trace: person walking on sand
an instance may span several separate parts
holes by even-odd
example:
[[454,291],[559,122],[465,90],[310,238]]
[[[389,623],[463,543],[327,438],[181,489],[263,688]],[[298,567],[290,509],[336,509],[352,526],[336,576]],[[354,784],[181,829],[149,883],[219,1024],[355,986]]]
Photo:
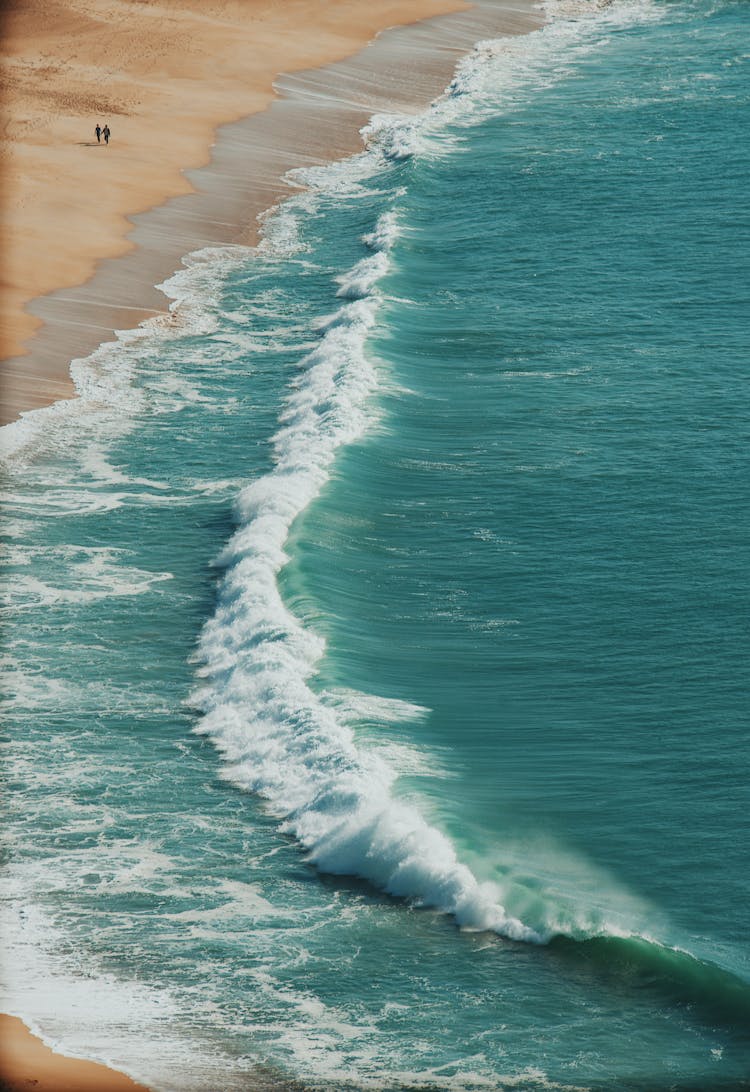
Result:
[[102,130],[100,125],[98,124],[97,123],[95,130],[97,141],[97,143],[100,143]]
[[102,132],[105,140],[105,144],[109,145],[108,144],[111,133],[108,125],[106,123]]

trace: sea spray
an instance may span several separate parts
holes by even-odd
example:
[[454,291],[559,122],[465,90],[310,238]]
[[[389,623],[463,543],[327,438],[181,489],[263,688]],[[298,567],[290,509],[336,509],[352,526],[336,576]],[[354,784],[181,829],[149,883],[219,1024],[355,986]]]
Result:
[[287,559],[283,549],[293,520],[313,501],[328,478],[337,449],[361,436],[368,425],[367,404],[377,386],[377,374],[364,345],[378,306],[377,284],[388,268],[387,253],[394,235],[393,215],[383,216],[365,242],[375,251],[339,278],[338,298],[351,299],[324,323],[320,344],[300,363],[300,378],[288,399],[274,443],[275,470],[242,490],[236,505],[239,528],[219,558],[227,570],[219,588],[217,609],[200,638],[201,675],[209,681],[194,696],[204,715],[195,731],[209,735],[227,762],[225,778],[264,797],[287,830],[307,849],[311,860],[325,872],[359,875],[387,892],[453,914],[461,926],[490,929],[517,940],[542,941],[544,935],[504,911],[493,884],[481,884],[459,860],[448,838],[425,821],[414,806],[396,801],[391,790],[398,774],[374,749],[358,750],[352,730],[309,684],[324,650],[324,640],[304,628],[283,604],[276,578]]
[[[337,298],[348,302],[318,324],[320,344],[303,358],[274,439],[274,471],[243,489],[235,505],[238,528],[218,560],[225,569],[214,615],[204,628],[197,655],[204,684],[196,689],[193,700],[203,716],[194,731],[209,736],[225,758],[224,778],[260,796],[322,871],[360,876],[385,891],[453,915],[462,927],[491,930],[513,939],[543,943],[559,933],[583,937],[602,934],[630,935],[614,915],[575,906],[573,900],[546,896],[519,883],[480,882],[470,868],[460,862],[449,838],[426,820],[414,804],[399,801],[393,787],[400,774],[372,747],[359,747],[351,725],[312,683],[325,649],[323,638],[304,627],[284,605],[276,578],[288,559],[285,544],[294,520],[313,502],[328,479],[338,450],[362,436],[371,423],[379,377],[367,351],[367,338],[376,320],[379,282],[388,271],[390,250],[398,234],[396,211],[390,208],[361,240],[372,252],[337,277]],[[419,117],[376,115],[362,131],[367,151],[340,164],[290,172],[291,179],[308,185],[310,193],[298,199],[301,212],[313,211],[317,192],[348,198],[362,194],[365,181],[371,198],[377,195],[378,172],[403,166],[414,156],[431,154],[431,139],[446,144],[446,125],[479,125],[488,112],[481,93],[492,87],[492,112],[508,94],[565,78],[573,62],[600,46],[601,32],[589,34],[564,19],[527,38],[480,44],[459,66],[449,90]],[[620,9],[607,17],[614,23],[642,17]],[[511,913],[504,898],[505,890],[525,913]]]
[[[735,216],[745,146],[730,138],[748,95],[738,43],[748,27],[745,9],[663,6],[671,25],[613,34],[578,64],[572,47],[551,32],[498,46],[490,79],[450,102],[458,124],[429,132],[412,158],[380,157],[390,174],[349,183],[345,164],[325,196],[290,200],[286,225],[219,286],[216,329],[183,338],[185,309],[152,353],[134,347],[132,385],[146,397],[50,423],[39,463],[12,464],[4,528],[12,537],[9,574],[18,596],[5,627],[15,661],[9,750],[17,812],[8,816],[8,895],[18,907],[18,979],[7,1005],[55,1022],[54,1040],[100,1054],[163,1092],[268,1087],[392,1089],[744,1087],[749,1069],[747,1027],[746,957],[747,871],[742,860],[743,770],[741,527],[747,478],[743,384],[747,326],[736,289],[748,259]],[[196,680],[188,658],[216,598],[209,563],[231,534],[230,506],[244,483],[267,477],[281,407],[346,304],[367,320],[373,292],[336,295],[365,252],[356,245],[387,204],[402,233],[367,340],[380,386],[365,398],[365,436],[335,455],[322,489],[279,550],[293,558],[278,580],[304,631],[288,629],[308,674],[287,703],[343,740],[319,749],[343,776],[320,776],[309,820],[340,827],[326,845],[334,865],[363,853],[351,838],[362,799],[397,825],[403,803],[444,836],[431,859],[498,882],[493,901],[526,925],[555,924],[563,897],[587,911],[548,945],[512,944],[380,896],[375,886],[317,876],[294,837],[279,837],[276,804],[216,783],[217,756],[182,703]],[[594,906],[608,905],[594,931],[604,931],[618,883],[644,904],[615,916],[643,937],[585,939]],[[464,233],[481,257],[472,267],[447,252],[461,206],[482,231]],[[535,78],[502,84],[497,75],[529,52]],[[499,109],[481,97],[500,81]],[[622,252],[623,228],[632,226],[635,248]],[[120,433],[134,404],[137,433]],[[481,339],[457,344],[460,333],[480,329]]]
[[[479,881],[444,833],[427,821],[414,803],[400,801],[394,787],[403,770],[393,765],[388,748],[358,744],[352,725],[358,718],[338,692],[317,692],[311,684],[326,648],[323,638],[303,625],[284,604],[276,577],[289,559],[284,547],[294,520],[312,503],[328,480],[338,449],[362,436],[371,423],[378,375],[365,347],[380,302],[378,283],[388,270],[388,253],[398,233],[396,216],[391,209],[362,240],[373,251],[337,278],[339,298],[352,300],[318,323],[320,343],[302,359],[274,439],[275,469],[241,490],[235,506],[238,528],[217,560],[225,570],[214,615],[204,627],[197,654],[204,683],[192,697],[202,716],[194,731],[209,736],[226,761],[223,778],[266,799],[270,811],[307,851],[309,860],[325,873],[359,876],[385,892],[452,915],[462,928],[493,931],[512,940],[542,943],[554,936],[630,935],[611,915],[580,907],[559,896],[552,898],[514,878],[502,884]],[[416,707],[360,694],[358,703],[376,702],[385,722],[412,718]],[[514,914],[506,900],[522,909]]]

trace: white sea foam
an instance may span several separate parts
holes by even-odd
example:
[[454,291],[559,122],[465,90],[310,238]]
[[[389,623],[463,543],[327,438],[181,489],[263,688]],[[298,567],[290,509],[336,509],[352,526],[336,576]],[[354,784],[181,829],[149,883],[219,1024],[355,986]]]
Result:
[[[218,293],[226,274],[246,260],[250,250],[244,246],[208,247],[183,258],[183,267],[159,287],[171,302],[168,313],[148,319],[135,329],[115,331],[115,340],[104,343],[87,357],[73,360],[69,369],[76,397],[22,413],[18,419],[0,428],[0,457],[11,469],[36,459],[40,451],[53,454],[63,452],[70,456],[71,448],[81,451],[89,444],[110,444],[130,431],[147,401],[146,390],[136,380],[146,361],[160,358],[164,343],[178,334],[207,335],[216,329]],[[177,405],[202,399],[200,393],[188,386],[180,376],[161,375],[160,379],[163,408],[171,401]],[[159,391],[158,381],[153,384],[153,391]]]
[[261,236],[257,249],[258,254],[270,255],[275,258],[288,257],[302,253],[309,249],[300,236],[300,222],[298,213],[299,199],[292,208],[285,204],[274,206],[259,216],[258,220],[261,231]]
[[336,297],[354,300],[363,299],[371,295],[373,288],[385,273],[388,267],[388,258],[384,248],[380,248],[372,255],[361,260],[351,270],[337,278],[340,286]]
[[381,215],[373,231],[364,235],[362,240],[366,246],[375,251],[387,250],[392,247],[398,237],[398,220],[396,212],[392,210]]
[[[491,111],[522,101],[524,87],[532,91],[565,77],[578,57],[602,45],[602,30],[664,17],[663,10],[651,0],[545,0],[544,6],[551,22],[535,33],[479,43],[459,65],[446,93],[419,115],[374,115],[361,131],[367,151],[336,163],[293,170],[286,175],[290,185],[308,186],[312,193],[299,195],[261,216],[262,238],[256,252],[263,256],[288,257],[305,250],[299,236],[299,214],[313,207],[318,192],[347,196],[359,194],[365,182],[371,197],[378,193],[373,183],[384,163],[405,160],[416,154],[430,152],[435,134],[440,134],[444,143],[446,122],[471,122]],[[238,246],[208,247],[184,257],[182,269],[159,286],[172,301],[168,315],[148,320],[135,330],[116,331],[116,340],[103,345],[88,357],[70,363],[77,398],[23,413],[18,420],[0,428],[0,457],[13,461],[34,456],[39,446],[48,450],[66,446],[74,433],[103,425],[109,438],[124,433],[143,401],[143,391],[134,381],[144,341],[170,336],[175,332],[209,333],[216,328],[215,303],[224,272],[247,260],[250,249]],[[197,394],[180,387],[179,392],[189,401]],[[389,233],[388,220],[381,219],[378,231]],[[367,244],[379,250],[380,241],[367,239]]]
[[423,115],[416,116],[389,114],[380,114],[373,116],[360,132],[368,149],[378,152],[386,159],[396,161],[410,158],[423,148],[422,139],[425,128]]
[[[309,686],[325,644],[286,610],[275,579],[286,559],[284,545],[293,520],[315,497],[327,478],[337,449],[361,435],[367,424],[367,404],[377,379],[364,345],[377,308],[377,283],[387,268],[387,249],[380,249],[340,279],[345,295],[355,294],[358,302],[344,305],[328,322],[319,345],[302,361],[300,377],[282,415],[282,427],[275,437],[276,467],[272,473],[244,489],[236,503],[240,526],[221,556],[227,570],[219,591],[216,613],[205,627],[200,644],[201,673],[208,681],[195,695],[204,715],[196,731],[209,735],[227,760],[226,778],[265,797],[284,825],[309,851],[310,858],[324,871],[360,875],[390,893],[449,912],[466,928],[492,929],[515,939],[542,940],[542,934],[505,912],[494,886],[481,883],[460,863],[448,838],[428,823],[414,806],[399,801],[392,792],[397,773],[376,749],[358,747],[348,721]],[[386,225],[380,225],[379,238],[386,239]]]
[[[204,681],[194,698],[203,715],[195,731],[209,735],[226,760],[224,775],[233,783],[261,795],[319,868],[334,873],[359,875],[391,894],[452,914],[462,927],[493,931],[516,940],[542,942],[558,930],[587,930],[592,923],[577,920],[536,893],[533,899],[516,884],[483,883],[458,857],[452,842],[413,803],[400,800],[394,788],[404,755],[364,740],[339,702],[314,688],[313,679],[325,646],[321,637],[302,626],[282,601],[276,578],[286,559],[284,548],[292,523],[317,495],[329,475],[337,450],[363,433],[378,378],[366,351],[366,335],[376,319],[377,284],[389,267],[388,251],[397,235],[397,216],[390,210],[363,240],[373,252],[339,277],[339,298],[352,301],[320,324],[321,341],[304,359],[275,439],[275,470],[241,492],[236,508],[239,527],[221,556],[226,569],[215,615],[205,627],[198,652]],[[432,134],[443,132],[446,121],[473,123],[487,110],[496,111],[506,95],[509,109],[524,81],[531,90],[564,77],[577,58],[601,44],[602,33],[583,34],[573,20],[562,17],[537,34],[480,45],[458,69],[448,93],[420,117],[375,117],[362,132],[368,151],[334,167],[293,172],[309,188],[305,208],[314,208],[315,193],[356,193],[367,179],[375,187],[378,172],[395,162],[431,149]],[[510,911],[503,901],[506,891],[516,906],[531,907],[531,922]],[[617,4],[606,15],[614,24],[619,17]]]
[[[101,970],[70,943],[70,935],[38,907],[38,877],[17,872],[7,880],[6,900],[0,910],[3,945],[2,979],[0,983],[0,1004],[4,1012],[21,1017],[48,1046],[68,1056],[97,1061],[117,1069],[162,1092],[202,1092],[219,1087],[228,1091],[247,1087],[248,1077],[237,1073],[237,1059],[223,1054],[220,1047],[206,1038],[196,1037],[194,1005],[202,1003],[196,996],[181,996],[160,984],[150,985]],[[63,872],[58,878],[52,869],[53,876],[42,880],[43,888],[68,880]],[[203,1008],[204,1028],[211,1028],[210,1001]],[[144,869],[162,863],[145,861]]]
[[152,573],[119,564],[110,564],[108,556],[94,556],[69,567],[66,579],[70,586],[61,586],[59,582],[48,584],[31,574],[18,575],[0,601],[8,605],[1,608],[2,612],[36,609],[62,603],[84,603],[109,598],[138,596],[153,590],[153,585],[173,579],[170,572]]
[[[233,783],[259,793],[322,870],[361,875],[383,889],[452,914],[460,924],[524,940],[541,940],[562,924],[548,905],[538,910],[531,925],[522,919],[525,893],[506,884],[480,883],[444,834],[429,824],[415,804],[398,801],[394,785],[400,773],[426,772],[417,755],[390,740],[380,747],[362,732],[362,719],[389,723],[425,715],[424,709],[367,695],[318,694],[311,683],[325,644],[286,609],[276,583],[290,526],[327,481],[336,451],[370,425],[368,402],[378,379],[366,352],[366,337],[376,319],[378,279],[387,268],[387,252],[398,232],[397,216],[388,212],[363,241],[384,261],[356,266],[340,280],[342,307],[320,325],[321,340],[307,355],[276,438],[276,468],[272,474],[244,490],[237,501],[239,528],[222,555],[226,570],[215,617],[207,624],[201,643],[204,683],[196,695],[205,712],[198,730],[210,736],[227,759],[226,775]],[[185,1042],[169,1038],[179,1006],[167,993],[116,981],[88,966],[49,973],[64,938],[42,922],[28,917],[5,925],[6,944],[16,968],[7,1008],[29,1013],[53,1041],[59,1030],[68,1048],[92,1054],[92,1012],[98,1011],[93,1050],[105,1060],[126,1066],[133,1033],[144,1035],[143,1079],[173,1070],[160,1084],[187,1092]],[[463,112],[468,121],[478,108],[470,90],[499,86],[505,70],[510,91],[527,65],[547,63],[566,42],[561,28],[477,50],[459,72],[451,96],[420,119],[391,119],[392,134],[383,119],[372,129],[369,152],[332,168],[298,173],[301,181],[334,193],[355,194],[383,166],[429,149],[430,126]],[[99,440],[122,434],[142,396],[133,382],[140,354],[136,332],[74,367],[80,399],[29,414],[0,434],[16,452],[37,441],[66,443],[82,424],[104,421],[87,467],[94,478],[121,486],[123,476],[100,456]],[[151,324],[144,337],[169,337],[176,329],[215,330],[210,304],[222,262],[235,261],[239,254],[211,252],[169,282],[175,303],[170,321]],[[297,1010],[316,1028],[326,1024],[315,1059],[303,1024],[282,1031],[297,1036],[300,1071],[339,1075],[337,1046],[360,1031],[302,996]],[[312,207],[311,193],[268,218],[261,254],[279,255],[299,253],[296,211]],[[263,915],[268,908],[249,890],[225,893],[229,901],[205,915],[219,919],[245,906],[250,917]],[[497,1086],[498,1077],[432,1074],[441,1087]],[[53,679],[31,695],[41,706],[61,698]],[[122,495],[79,491],[86,503],[118,505]],[[175,404],[203,396],[178,385],[162,393]],[[515,1075],[521,1084],[549,1087],[542,1072]],[[200,1060],[195,1059],[195,1087],[216,1087],[199,1079]],[[126,483],[159,490],[161,484],[143,479]],[[131,583],[162,576],[132,572]],[[248,346],[243,335],[236,335],[238,356]],[[200,485],[207,489],[232,487],[228,481]],[[404,1084],[430,1077],[421,1070]],[[78,503],[69,493],[59,504]],[[132,883],[149,877],[130,873]]]
[[413,145],[421,150],[434,147],[429,137],[432,131],[438,132],[446,144],[443,130],[446,123],[470,125],[499,110],[513,112],[538,90],[550,86],[575,73],[576,65],[591,52],[601,50],[610,31],[639,22],[654,21],[664,17],[664,10],[652,0],[544,0],[542,5],[549,21],[538,32],[477,42],[473,51],[458,64],[453,78],[444,96],[433,104],[431,110],[422,117],[419,138],[412,138]]
[[337,715],[349,722],[383,722],[392,724],[422,720],[428,715],[429,710],[417,704],[397,699],[382,697],[345,689],[327,690],[325,696],[327,704],[336,709]]

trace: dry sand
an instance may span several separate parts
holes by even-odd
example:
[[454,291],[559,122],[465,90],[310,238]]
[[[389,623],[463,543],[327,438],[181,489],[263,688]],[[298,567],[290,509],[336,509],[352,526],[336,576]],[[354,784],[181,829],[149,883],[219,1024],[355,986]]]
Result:
[[[529,32],[544,21],[532,0],[311,0],[18,0],[2,5],[2,116],[4,135],[0,163],[3,246],[0,273],[0,424],[74,393],[68,365],[113,335],[166,308],[166,298],[153,287],[178,267],[181,255],[211,243],[254,242],[257,215],[291,191],[281,178],[291,167],[325,162],[360,148],[359,128],[375,111],[422,107],[446,85],[458,57],[482,37]],[[55,1092],[121,1092],[142,1087],[105,1067],[52,1053],[16,1018],[0,1016],[0,1087]],[[432,19],[380,39],[358,54],[379,31]],[[112,128],[111,144],[96,142],[96,122]]]
[[30,1032],[20,1019],[4,1015],[0,1017],[0,1088],[9,1092],[97,1092],[146,1092],[145,1088],[122,1074],[95,1063],[71,1058],[55,1053]]
[[[119,0],[17,0],[3,6],[2,102],[4,137],[2,152],[2,288],[0,294],[0,359],[28,351],[28,340],[42,321],[24,309],[30,300],[54,290],[80,285],[90,277],[100,259],[132,250],[127,217],[193,189],[183,170],[207,163],[217,126],[265,109],[274,96],[273,82],[277,74],[323,65],[355,53],[381,29],[469,6],[462,0]],[[33,352],[24,365],[17,360],[3,368],[4,421],[18,412],[71,393],[67,360],[34,359]],[[108,123],[113,134],[110,146],[96,143],[95,123]],[[150,311],[147,306],[120,317],[122,325],[133,326]]]

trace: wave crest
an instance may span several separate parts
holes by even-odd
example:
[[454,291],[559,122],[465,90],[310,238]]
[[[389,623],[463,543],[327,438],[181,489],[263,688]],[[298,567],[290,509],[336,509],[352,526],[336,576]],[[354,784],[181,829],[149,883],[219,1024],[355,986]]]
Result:
[[[322,326],[320,344],[301,362],[301,375],[286,404],[274,442],[276,465],[272,473],[243,489],[235,508],[240,526],[220,557],[227,570],[220,587],[215,615],[204,628],[199,651],[205,683],[194,696],[204,714],[195,731],[210,736],[227,761],[223,776],[237,785],[261,795],[322,871],[359,876],[390,894],[449,913],[465,928],[492,930],[515,940],[542,941],[545,935],[504,910],[495,884],[482,884],[458,858],[449,839],[426,821],[415,806],[396,800],[391,791],[398,774],[374,747],[358,748],[339,695],[316,694],[308,683],[325,648],[321,638],[305,629],[284,605],[275,578],[286,560],[284,545],[294,518],[311,502],[327,479],[336,449],[360,435],[366,427],[365,405],[377,382],[365,352],[365,340],[377,307],[377,284],[388,268],[388,250],[395,231],[392,214],[386,214],[365,241],[375,251],[339,279],[339,298],[351,299]],[[414,706],[380,701],[379,708],[394,717],[414,716]]]

